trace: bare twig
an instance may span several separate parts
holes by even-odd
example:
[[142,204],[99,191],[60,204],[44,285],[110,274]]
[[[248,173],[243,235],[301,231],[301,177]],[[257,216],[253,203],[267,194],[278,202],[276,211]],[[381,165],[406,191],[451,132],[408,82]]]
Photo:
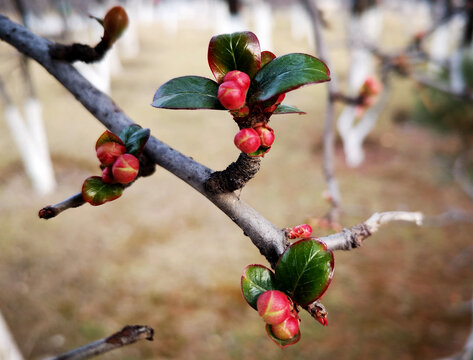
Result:
[[322,22],[319,10],[317,9],[317,0],[300,0],[302,4],[307,10],[311,18],[316,42],[317,53],[321,60],[325,62],[331,71],[331,80],[328,84],[328,98],[325,115],[323,138],[323,171],[330,195],[331,205],[330,213],[328,214],[329,222],[334,223],[338,222],[341,203],[341,197],[337,181],[335,177],[335,161],[334,157],[335,149],[334,119],[335,115],[335,98],[334,94],[339,94],[338,85],[336,77],[333,68],[330,64],[330,61],[323,36],[321,26]]
[[132,326],[128,325],[118,332],[113,334],[110,336],[86,345],[50,359],[51,360],[79,360],[88,359],[104,353],[136,342],[145,339],[151,341],[153,340],[154,330],[148,326],[136,325]]
[[78,207],[86,203],[82,196],[82,193],[78,193],[64,200],[57,204],[47,206],[40,210],[38,216],[43,219],[48,219],[52,218],[56,216],[65,210]]
[[391,212],[374,213],[369,219],[364,222],[343,230],[339,233],[320,238],[327,246],[328,249],[333,250],[351,250],[361,246],[364,240],[379,230],[382,225],[395,221],[402,221],[413,222],[420,226],[423,220],[423,215],[418,212],[413,212],[393,211]]

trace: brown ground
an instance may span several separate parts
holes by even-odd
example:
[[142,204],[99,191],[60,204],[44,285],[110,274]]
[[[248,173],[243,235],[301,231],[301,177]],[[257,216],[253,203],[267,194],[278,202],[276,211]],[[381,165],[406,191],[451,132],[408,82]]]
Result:
[[[93,146],[103,127],[42,70],[34,67],[35,79],[42,101],[58,185],[57,192],[41,199],[32,191],[4,121],[0,123],[0,152],[7,155],[0,158],[0,306],[25,357],[38,359],[74,348],[118,330],[126,324],[148,324],[156,329],[155,342],[142,342],[102,357],[108,359],[431,359],[452,354],[462,347],[468,333],[471,315],[464,309],[472,294],[472,224],[418,227],[404,224],[387,225],[359,250],[336,254],[335,277],[323,300],[329,312],[329,327],[323,328],[303,313],[302,338],[298,345],[280,351],[266,336],[262,321],[241,297],[239,286],[241,272],[248,263],[266,263],[240,229],[198,193],[167,172],[159,169],[153,177],[140,180],[117,201],[100,207],[85,206],[69,210],[50,221],[39,220],[36,213],[44,205],[59,201],[78,191],[84,178],[98,172]],[[408,109],[412,103],[410,83],[398,80],[393,98],[366,146],[368,162],[356,170],[344,167],[342,150],[337,151],[337,171],[345,208],[342,225],[349,226],[365,219],[375,211],[412,210],[434,215],[455,207],[472,210],[472,204],[453,182],[437,154],[451,154],[456,140],[407,125],[397,126],[391,122],[395,111]],[[157,110],[149,106],[156,87],[172,77],[189,74],[210,76],[205,55],[210,32],[183,29],[179,38],[160,36],[161,27],[142,27],[142,53],[139,58],[124,62],[124,72],[113,81],[113,97],[129,116],[166,143],[214,169],[222,169],[239,155],[232,142],[237,127],[224,112]],[[308,111],[306,116],[277,116],[271,123],[278,139],[263,162],[261,171],[242,192],[241,196],[280,228],[304,222],[309,217],[323,215],[327,208],[320,194],[324,190],[320,148],[325,86],[319,84],[288,94],[286,102]],[[288,21],[280,20],[274,49],[277,54],[311,51],[305,42],[295,42],[288,38]],[[10,84],[20,77],[18,69],[4,76]],[[1,46],[2,57],[12,53],[6,45]],[[335,56],[342,66],[345,60]]]

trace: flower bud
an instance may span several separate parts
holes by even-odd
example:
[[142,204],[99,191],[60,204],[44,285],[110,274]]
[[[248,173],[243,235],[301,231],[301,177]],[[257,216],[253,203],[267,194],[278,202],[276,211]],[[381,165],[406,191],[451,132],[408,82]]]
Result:
[[104,18],[102,23],[104,28],[104,39],[110,41],[110,43],[114,43],[122,34],[128,25],[129,20],[126,12],[123,7],[119,6],[115,6],[108,11]]
[[246,93],[250,85],[250,80],[249,76],[245,73],[237,70],[235,70],[228,72],[225,76],[222,82],[232,81],[238,84],[241,89]]
[[112,167],[110,166],[108,166],[104,168],[102,172],[102,180],[104,183],[111,184],[116,183],[115,179],[113,177],[112,171]]
[[261,145],[260,135],[252,128],[243,128],[235,135],[234,142],[235,145],[238,149],[247,154],[255,152]]
[[245,105],[246,97],[246,92],[236,82],[232,81],[227,81],[220,84],[218,91],[217,96],[219,100],[224,107],[229,110],[237,110],[241,108]]
[[257,132],[260,137],[261,143],[262,146],[266,147],[270,147],[273,143],[275,138],[273,129],[266,125],[261,125],[256,127],[255,128],[256,133]]
[[302,224],[297,226],[296,226],[291,229],[290,230],[287,236],[290,239],[302,238],[306,238],[310,236],[312,232],[312,229],[310,225],[306,224]]
[[112,167],[112,173],[115,180],[120,183],[125,184],[129,183],[135,179],[138,173],[139,169],[139,163],[138,159],[134,156],[130,154],[123,154],[117,158]]
[[108,166],[112,165],[119,156],[125,153],[126,150],[125,146],[120,144],[116,142],[105,142],[97,148],[96,153],[99,160],[104,166]]
[[257,302],[257,310],[259,314],[263,319],[266,323],[271,325],[278,324],[282,322],[291,315],[291,303],[287,295],[280,291],[276,290],[270,290],[264,292],[258,297]]
[[283,322],[271,326],[271,331],[275,337],[281,340],[288,340],[296,336],[299,330],[299,320],[293,316],[288,316]]

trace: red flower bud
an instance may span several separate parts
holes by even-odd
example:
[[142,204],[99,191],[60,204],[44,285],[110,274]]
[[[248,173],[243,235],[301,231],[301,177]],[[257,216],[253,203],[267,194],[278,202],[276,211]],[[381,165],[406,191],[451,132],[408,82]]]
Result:
[[258,298],[257,301],[257,310],[259,314],[263,319],[266,323],[271,325],[278,324],[282,322],[291,315],[291,310],[292,308],[291,303],[287,295],[277,290],[271,290],[263,292]]
[[238,149],[247,154],[255,152],[261,145],[260,135],[252,128],[244,128],[239,131],[235,136],[234,143]]
[[271,326],[271,331],[275,337],[281,340],[288,340],[296,336],[299,331],[299,321],[295,316],[290,316],[282,322]]
[[123,154],[117,158],[112,167],[112,171],[114,179],[118,182],[123,184],[127,184],[135,179],[138,173],[139,169],[139,163],[138,159],[134,156],[130,154]]
[[273,129],[266,125],[263,125],[255,127],[255,131],[257,132],[260,137],[261,143],[262,146],[266,147],[270,147],[273,143],[275,138]]
[[239,85],[242,90],[246,92],[248,89],[250,85],[250,80],[249,76],[245,73],[237,70],[233,70],[233,71],[228,72],[225,76],[222,82],[233,81]]
[[116,41],[122,34],[128,25],[129,20],[126,12],[123,7],[119,6],[115,6],[108,11],[104,18],[102,23],[104,28],[104,38],[112,43]]
[[245,105],[246,97],[246,92],[239,85],[239,84],[233,81],[227,81],[220,84],[218,91],[217,96],[219,100],[224,107],[229,110],[237,110],[241,108]]
[[310,236],[312,232],[312,229],[310,225],[306,224],[302,224],[294,227],[290,230],[287,236],[290,239],[302,238],[306,238]]
[[125,146],[120,144],[116,142],[105,142],[97,148],[96,153],[98,158],[101,163],[106,166],[112,165],[119,156],[123,154],[126,150]]
[[113,177],[112,171],[112,167],[108,166],[109,167],[105,167],[102,172],[102,181],[105,183],[111,184],[116,183],[115,179]]

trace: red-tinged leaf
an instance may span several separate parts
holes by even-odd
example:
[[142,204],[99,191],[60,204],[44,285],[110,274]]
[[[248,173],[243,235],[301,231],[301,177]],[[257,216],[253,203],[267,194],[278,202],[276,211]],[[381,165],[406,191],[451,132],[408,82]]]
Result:
[[97,176],[93,176],[86,179],[83,184],[82,189],[82,195],[84,200],[94,206],[97,206],[116,199],[122,195],[123,191],[123,186],[120,184],[111,184],[103,182],[102,178]]
[[280,94],[288,92],[307,84],[324,82],[330,80],[330,72],[327,66],[320,60],[310,55],[298,53],[293,53],[276,58],[260,69],[253,79],[248,96],[250,103],[261,102],[272,98]]
[[299,341],[301,337],[301,333],[299,329],[298,333],[292,338],[287,340],[283,340],[276,338],[272,332],[271,325],[267,324],[266,325],[266,331],[270,339],[277,344],[280,348],[284,348],[295,344]]
[[248,304],[256,310],[256,305],[258,297],[264,292],[270,290],[276,290],[275,280],[274,273],[269,269],[262,265],[256,265],[248,265],[244,270],[243,274],[241,278],[241,288],[242,294]]
[[271,61],[276,58],[276,55],[273,53],[269,51],[263,51],[261,54],[261,68],[265,66],[265,65]]
[[217,35],[211,38],[208,50],[208,61],[210,68],[218,83],[222,82],[224,77],[229,71],[236,70],[242,71],[252,78],[260,68],[261,64],[261,53],[259,41],[254,33],[248,32],[238,32],[230,34]]
[[334,262],[333,253],[328,249],[324,243],[315,238],[308,238],[296,242],[289,246],[280,258],[275,269],[275,276],[278,289],[285,292],[298,304],[303,306],[311,303],[321,297],[329,286],[333,275],[334,267]]
[[111,132],[108,130],[106,130],[98,139],[95,146],[96,151],[103,143],[110,142],[114,142],[124,145],[123,141],[116,135]]

